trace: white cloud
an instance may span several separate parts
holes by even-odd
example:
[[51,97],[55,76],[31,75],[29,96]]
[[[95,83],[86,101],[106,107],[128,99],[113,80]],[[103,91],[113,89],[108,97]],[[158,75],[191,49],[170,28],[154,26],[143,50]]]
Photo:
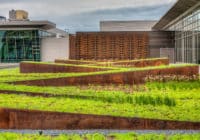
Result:
[[7,11],[10,9],[24,9],[28,11],[29,11],[31,17],[38,18],[36,17],[43,16],[58,16],[69,15],[71,14],[84,12],[96,10],[107,9],[111,9],[127,7],[149,6],[156,5],[164,4],[168,4],[177,1],[175,0],[164,0],[166,1],[160,0],[10,0],[8,1],[4,0],[0,0],[1,6],[0,12],[4,14],[6,10]]
[[[134,9],[140,7],[150,7],[162,5],[171,5],[177,1],[175,0],[0,0],[0,15],[7,16],[8,18],[8,11],[12,9],[23,9],[29,12],[29,15],[30,19],[35,20],[51,20],[56,23],[58,23],[58,26],[62,26],[66,24],[67,23],[71,23],[73,27],[76,25],[81,25],[79,26],[83,28],[81,24],[81,20],[84,19],[84,14],[87,13],[93,13],[91,17],[87,17],[87,21],[83,21],[88,25],[92,27],[97,25],[97,23],[94,24],[94,21],[97,22],[102,19],[126,19],[134,20],[133,17],[137,17],[139,16],[134,16],[135,13],[133,13],[133,16],[130,16],[130,12],[124,11],[126,13],[119,14],[119,13],[115,15],[115,13],[109,14],[111,13],[105,13],[110,10],[117,13],[117,9],[130,8]],[[160,16],[165,13],[163,13],[158,11],[158,13],[154,16]],[[141,19],[148,14],[139,14]],[[143,12],[149,13],[146,9],[142,9],[145,11],[140,11],[140,13]],[[100,11],[101,15],[97,15],[99,14],[94,12],[96,11]],[[163,9],[166,11],[168,7],[167,7]],[[78,15],[77,18],[72,16],[75,16]],[[121,17],[122,14],[124,18]]]

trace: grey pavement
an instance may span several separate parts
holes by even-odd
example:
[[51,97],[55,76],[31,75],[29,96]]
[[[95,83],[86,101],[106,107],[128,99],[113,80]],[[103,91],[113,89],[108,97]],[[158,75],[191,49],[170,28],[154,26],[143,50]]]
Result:
[[11,68],[19,67],[19,63],[0,63],[0,69],[4,69]]
[[131,132],[141,134],[146,134],[150,133],[159,134],[165,134],[169,135],[174,134],[196,134],[196,133],[200,134],[200,130],[6,130],[0,129],[0,133],[9,132],[15,133],[28,134],[37,134],[42,131],[42,134],[47,135],[52,135],[54,136],[62,134],[81,134],[79,135],[88,134],[93,134],[98,133],[106,135],[106,134],[115,133],[129,133]]

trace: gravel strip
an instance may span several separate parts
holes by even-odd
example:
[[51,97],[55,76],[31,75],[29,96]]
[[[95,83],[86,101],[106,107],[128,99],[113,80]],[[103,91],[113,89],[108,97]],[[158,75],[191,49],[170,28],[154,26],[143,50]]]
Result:
[[191,134],[200,133],[200,130],[132,130],[134,131],[126,130],[6,130],[0,129],[0,133],[9,132],[13,133],[30,134],[38,134],[42,132],[42,134],[47,135],[52,135],[54,136],[62,134],[78,134],[82,135],[85,134],[89,134],[100,133],[106,135],[112,133],[128,133],[132,132],[140,134],[146,134],[150,133],[159,134],[165,134],[169,135],[176,134]]
[[0,61],[0,69],[4,69],[13,68],[19,67],[19,63],[1,63]]

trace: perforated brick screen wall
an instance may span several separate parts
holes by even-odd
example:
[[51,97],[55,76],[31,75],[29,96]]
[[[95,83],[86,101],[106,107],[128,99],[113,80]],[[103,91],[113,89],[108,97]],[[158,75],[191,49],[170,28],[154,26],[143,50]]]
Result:
[[117,60],[134,59],[138,59],[147,58],[148,54],[147,49],[149,41],[149,37],[147,32],[78,32],[76,35],[76,50],[75,56],[72,56],[72,58],[90,60],[92,59],[97,60],[102,60],[106,59],[107,60],[111,60],[115,59]]

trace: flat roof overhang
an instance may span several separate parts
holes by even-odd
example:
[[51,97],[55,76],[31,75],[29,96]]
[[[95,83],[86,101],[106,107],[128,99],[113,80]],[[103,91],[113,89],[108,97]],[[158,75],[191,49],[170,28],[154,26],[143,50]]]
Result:
[[7,21],[5,22],[0,22],[0,30],[5,29],[28,29],[33,28],[33,29],[37,28],[38,29],[47,30],[51,29],[56,28],[56,24],[53,23],[49,21]]
[[178,0],[175,4],[161,19],[154,25],[152,29],[158,30],[162,30],[163,28],[169,24],[174,20],[184,13],[191,8],[200,2],[199,0]]

